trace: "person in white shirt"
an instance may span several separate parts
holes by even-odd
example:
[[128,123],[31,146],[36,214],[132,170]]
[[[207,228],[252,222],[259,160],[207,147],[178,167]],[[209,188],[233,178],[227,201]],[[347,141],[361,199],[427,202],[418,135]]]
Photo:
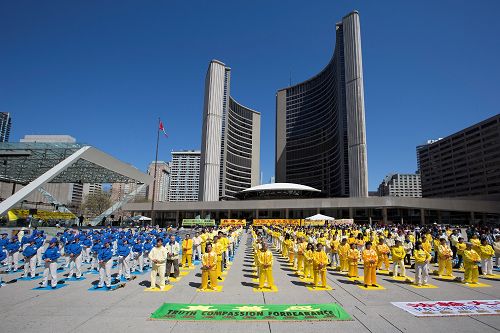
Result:
[[177,278],[179,275],[179,262],[180,244],[175,241],[175,237],[176,236],[172,235],[170,237],[170,241],[165,246],[167,253],[166,268],[166,272],[167,280],[170,276],[171,272],[172,265],[174,269],[174,278]]
[[195,259],[200,260],[201,260],[201,256],[202,254],[201,249],[201,245],[202,239],[198,231],[195,233],[195,237],[193,237],[193,262]]

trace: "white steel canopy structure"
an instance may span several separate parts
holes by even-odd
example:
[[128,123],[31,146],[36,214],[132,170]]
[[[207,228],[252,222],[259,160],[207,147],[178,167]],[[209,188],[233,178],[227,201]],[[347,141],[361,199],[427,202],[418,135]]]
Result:
[[0,214],[4,214],[9,209],[46,183],[125,183],[132,182],[146,184],[150,184],[153,178],[134,167],[115,158],[91,146],[75,143],[0,143],[0,181],[24,185],[24,187],[0,203]]

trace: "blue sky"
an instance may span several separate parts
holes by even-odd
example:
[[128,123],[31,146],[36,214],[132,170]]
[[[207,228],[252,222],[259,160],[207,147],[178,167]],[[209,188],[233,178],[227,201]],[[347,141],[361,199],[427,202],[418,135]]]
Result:
[[442,137],[498,113],[500,41],[499,1],[205,1],[20,1],[0,1],[0,111],[10,112],[13,118],[12,141],[17,141],[26,134],[69,134],[142,169],[153,159],[158,116],[162,118],[170,137],[161,141],[160,159],[169,160],[171,150],[200,148],[204,79],[209,61],[217,58],[232,68],[231,94],[240,102],[262,113],[261,167],[266,183],[274,173],[275,92],[288,85],[291,73],[292,83],[298,83],[314,75],[326,65],[332,55],[335,38],[335,23],[352,10],[359,9],[361,20],[370,190],[374,190],[388,172],[414,172],[416,168],[415,147],[430,138]]

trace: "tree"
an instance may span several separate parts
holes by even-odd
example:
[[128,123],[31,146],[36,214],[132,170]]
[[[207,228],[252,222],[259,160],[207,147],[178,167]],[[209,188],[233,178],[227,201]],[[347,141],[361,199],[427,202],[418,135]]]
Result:
[[94,192],[96,193],[91,193],[86,196],[82,205],[82,211],[85,212],[85,215],[93,217],[98,216],[111,206],[111,199],[109,193],[101,192]]

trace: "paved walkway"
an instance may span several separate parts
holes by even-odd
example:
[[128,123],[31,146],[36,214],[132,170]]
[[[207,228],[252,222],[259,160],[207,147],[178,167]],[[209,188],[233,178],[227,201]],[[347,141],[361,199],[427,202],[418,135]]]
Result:
[[[500,281],[482,281],[492,286],[487,288],[470,288],[460,284],[429,279],[438,289],[415,289],[409,285],[394,281],[388,276],[378,276],[378,282],[387,289],[374,291],[363,290],[344,276],[334,272],[328,272],[329,285],[335,290],[327,291],[310,291],[284,261],[275,256],[274,277],[279,292],[273,293],[256,292],[252,289],[256,283],[252,281],[250,236],[245,233],[233,264],[224,279],[222,293],[202,293],[195,291],[201,280],[199,265],[173,284],[173,288],[167,292],[143,292],[150,280],[147,272],[121,289],[109,292],[91,292],[87,290],[92,282],[98,279],[97,275],[87,274],[85,281],[67,282],[69,286],[55,291],[41,291],[31,290],[41,280],[10,283],[0,289],[0,329],[1,333],[14,332],[101,332],[107,330],[114,332],[120,330],[143,332],[225,332],[234,330],[239,333],[248,332],[329,332],[333,330],[345,332],[427,332],[431,331],[468,332],[498,332],[500,327],[500,316],[484,316],[417,318],[391,305],[391,301],[412,301],[482,299],[500,299]],[[338,302],[352,317],[354,321],[311,322],[177,322],[148,320],[149,315],[165,302],[172,302],[202,304],[233,303],[252,304],[293,304]],[[20,274],[2,275],[4,282],[9,282],[20,276]],[[413,270],[409,270],[409,275],[413,275]]]

